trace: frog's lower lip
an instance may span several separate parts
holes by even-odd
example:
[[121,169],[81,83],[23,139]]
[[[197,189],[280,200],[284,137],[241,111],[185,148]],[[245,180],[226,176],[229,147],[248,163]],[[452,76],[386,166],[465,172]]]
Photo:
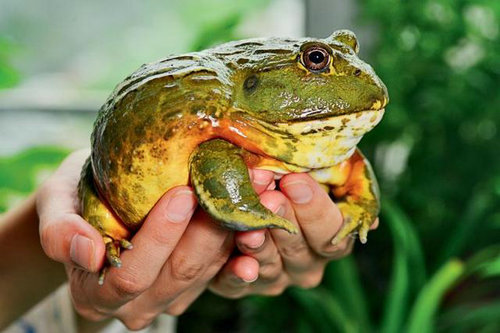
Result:
[[326,118],[299,122],[275,124],[277,130],[282,131],[295,136],[300,136],[313,135],[322,132],[329,132],[337,136],[348,137],[360,137],[377,125],[380,120],[382,119],[385,109],[380,109],[378,110],[368,110],[342,115],[333,116]]
[[352,116],[358,118],[359,118],[361,114],[368,113],[373,113],[380,112],[383,114],[386,108],[381,108],[377,109],[372,109],[352,111],[347,112],[343,113],[338,113],[333,115],[330,113],[323,113],[320,111],[311,112],[306,116],[308,117],[292,119],[286,122],[278,122],[274,124],[278,125],[289,125],[295,123],[307,123],[317,121],[323,121],[336,118],[344,118]]
[[[345,114],[324,116],[322,117],[315,117],[307,119],[295,120],[289,122],[275,123],[273,125],[279,128],[286,129],[300,128],[304,127],[313,130],[324,130],[322,129],[330,130],[341,129],[348,126],[351,127],[366,127],[362,125],[369,125],[371,130],[381,119],[385,111],[385,107],[380,109],[372,110],[362,110]],[[288,129],[287,132],[291,132]]]
[[296,120],[287,122],[271,123],[261,120],[255,119],[260,126],[258,126],[260,131],[268,134],[273,133],[287,137],[291,136],[298,137],[309,135],[316,135],[322,132],[328,132],[337,137],[357,137],[361,138],[361,136],[376,126],[383,116],[385,108],[373,110],[365,110],[338,115],[332,115],[319,118],[304,119],[300,121]]

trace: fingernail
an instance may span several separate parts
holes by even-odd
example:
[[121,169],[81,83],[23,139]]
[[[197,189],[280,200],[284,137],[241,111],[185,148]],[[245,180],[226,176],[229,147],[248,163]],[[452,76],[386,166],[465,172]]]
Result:
[[251,283],[256,281],[258,279],[258,275],[256,276],[255,277],[250,279],[246,279],[242,278],[243,281],[247,283]]
[[296,181],[294,182],[290,182],[285,185],[287,195],[288,195],[293,202],[299,204],[303,204],[307,203],[311,200],[313,195],[312,190],[309,185],[309,184],[303,181]]
[[193,197],[193,192],[189,190],[183,190],[176,193],[174,197],[172,197],[168,203],[166,210],[166,214],[168,219],[172,222],[177,223],[183,222],[187,220],[189,215],[192,211],[194,209],[195,201]]
[[70,249],[70,256],[72,261],[76,264],[85,269],[90,271],[93,265],[95,248],[94,247],[94,242],[90,239],[84,236],[77,234],[72,239]]
[[251,278],[243,278],[239,276],[235,275],[234,274],[231,278],[234,282],[236,284],[249,283],[255,282],[258,278],[258,275]]
[[277,215],[283,217],[285,213],[285,209],[283,205],[279,205],[273,212]]
[[264,173],[260,172],[253,172],[253,182],[258,185],[268,185],[270,181],[269,177]]
[[257,249],[262,246],[265,240],[265,234],[262,232],[257,232],[254,232],[249,235],[247,235],[247,241],[245,244],[248,248],[253,249]]
[[276,188],[276,184],[273,180],[266,189],[266,190],[270,191],[268,190],[274,190]]

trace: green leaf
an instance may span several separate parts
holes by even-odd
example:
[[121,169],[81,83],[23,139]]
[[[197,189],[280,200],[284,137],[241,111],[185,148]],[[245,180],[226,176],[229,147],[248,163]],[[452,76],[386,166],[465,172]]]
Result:
[[410,333],[419,333],[432,332],[434,318],[444,294],[451,288],[462,275],[464,273],[465,269],[464,263],[456,259],[452,259],[439,269],[423,288],[417,298],[410,313],[407,332]]
[[328,265],[323,285],[327,286],[329,290],[332,290],[335,296],[338,297],[344,309],[354,318],[355,318],[362,332],[372,331],[370,322],[366,296],[362,287],[357,266],[353,257],[347,257],[341,260],[332,262]]
[[313,290],[304,290],[296,288],[292,288],[289,292],[301,307],[304,315],[308,317],[310,324],[315,326],[314,332],[323,332],[327,333],[334,332],[352,333],[357,332],[361,332],[357,327],[355,320],[349,317],[341,303],[332,296],[331,292],[323,288],[319,287]]
[[437,327],[441,330],[448,330],[452,332],[476,332],[477,329],[499,320],[500,316],[500,300],[491,304],[467,305],[458,306],[446,312],[441,315]]
[[425,268],[423,254],[417,235],[409,219],[392,201],[384,200],[382,204],[382,215],[390,229],[394,243],[393,268],[388,289],[388,296],[385,304],[381,327],[381,332],[400,332],[402,326],[405,319],[412,290],[419,290],[425,280]]
[[482,217],[487,210],[493,204],[492,195],[488,190],[484,190],[484,191],[477,193],[472,197],[464,211],[463,218],[457,221],[455,228],[450,228],[451,235],[448,236],[439,257],[438,264],[441,264],[449,258],[461,255],[467,244],[468,244],[474,240],[475,230],[482,227]]
[[466,261],[466,275],[478,274],[482,278],[487,278],[495,276],[500,275],[500,244],[495,244],[481,250],[477,252],[471,257]]

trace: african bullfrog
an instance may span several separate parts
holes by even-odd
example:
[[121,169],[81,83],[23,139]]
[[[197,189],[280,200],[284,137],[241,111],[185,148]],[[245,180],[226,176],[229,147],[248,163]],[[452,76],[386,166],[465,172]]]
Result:
[[252,39],[226,43],[208,50],[169,57],[153,63],[145,64],[119,84],[100,110],[92,135],[92,152],[83,169],[79,189],[83,217],[103,235],[109,264],[120,267],[119,249],[131,247],[129,239],[140,227],[149,211],[166,191],[177,185],[191,184],[202,208],[225,227],[234,230],[248,230],[264,228],[281,228],[293,233],[297,232],[295,225],[264,208],[251,185],[247,167],[271,170],[278,174],[307,172],[330,192],[343,215],[345,225],[331,242],[337,243],[349,234],[358,233],[362,243],[366,243],[368,230],[380,211],[377,184],[369,163],[356,147],[362,136],[381,120],[388,100],[387,90],[370,66],[358,58],[358,42],[353,32],[341,30],[324,39],[282,39],[278,38]]

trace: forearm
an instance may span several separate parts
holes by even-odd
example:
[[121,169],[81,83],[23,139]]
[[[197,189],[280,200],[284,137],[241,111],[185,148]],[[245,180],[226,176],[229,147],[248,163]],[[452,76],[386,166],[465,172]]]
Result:
[[0,331],[24,313],[63,283],[65,279],[64,265],[53,261],[46,256],[41,247],[38,230],[38,218],[33,195],[19,206],[0,218]]

